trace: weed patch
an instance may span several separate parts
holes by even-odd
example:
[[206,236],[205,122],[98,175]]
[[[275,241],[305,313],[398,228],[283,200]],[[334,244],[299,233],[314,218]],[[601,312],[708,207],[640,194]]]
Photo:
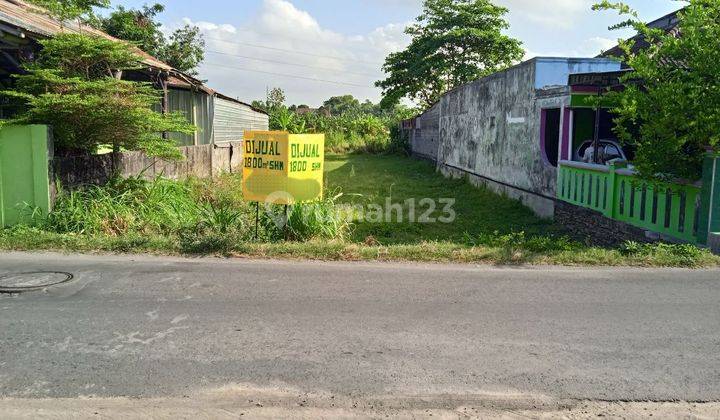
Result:
[[[569,238],[564,230],[547,220],[540,219],[519,203],[459,180],[444,179],[428,163],[391,155],[329,155],[326,164],[326,194],[325,199],[289,208],[286,222],[284,206],[272,206],[267,213],[261,205],[259,239],[255,240],[255,204],[243,201],[240,176],[225,175],[209,180],[174,181],[160,178],[150,181],[137,178],[115,179],[103,187],[91,187],[76,191],[60,191],[55,209],[51,214],[37,220],[36,227],[20,226],[0,231],[0,249],[77,251],[144,252],[169,254],[236,255],[264,258],[296,258],[326,260],[365,260],[524,264],[665,266],[682,267],[710,267],[720,265],[720,258],[691,245],[627,243],[618,249],[591,247]],[[423,198],[453,198],[456,218],[448,223],[422,223],[408,221],[374,221],[358,217],[357,208],[385,205],[389,202],[407,212],[410,201],[418,202]],[[442,211],[439,207],[431,216],[438,217]]]

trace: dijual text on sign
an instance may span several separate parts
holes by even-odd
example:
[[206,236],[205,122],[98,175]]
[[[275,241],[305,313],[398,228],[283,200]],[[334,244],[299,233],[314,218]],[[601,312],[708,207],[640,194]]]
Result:
[[271,202],[277,204],[290,204],[315,200],[322,198],[324,177],[324,147],[325,139],[323,134],[291,134],[284,132],[269,132],[251,131],[245,133],[243,144],[243,195],[246,200],[258,202]]

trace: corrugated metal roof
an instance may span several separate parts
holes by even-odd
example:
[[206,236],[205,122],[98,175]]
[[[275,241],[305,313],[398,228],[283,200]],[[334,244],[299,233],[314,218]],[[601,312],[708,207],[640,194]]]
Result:
[[233,98],[218,92],[214,93],[219,98],[238,103],[239,104],[247,106],[253,110],[253,111],[268,115],[269,114],[265,111],[261,109],[257,108],[250,104],[241,101],[235,98]]

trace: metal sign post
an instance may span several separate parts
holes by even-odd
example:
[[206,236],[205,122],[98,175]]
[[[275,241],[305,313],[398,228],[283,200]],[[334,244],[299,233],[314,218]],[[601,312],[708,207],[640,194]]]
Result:
[[286,132],[268,131],[249,131],[244,133],[243,146],[243,171],[242,184],[243,196],[246,201],[256,202],[256,215],[255,238],[259,240],[259,206],[261,202],[284,205],[284,219],[283,233],[286,241],[290,236],[288,223],[289,219],[290,205],[316,200],[323,197],[324,165],[324,152],[325,138],[324,134],[290,134]]

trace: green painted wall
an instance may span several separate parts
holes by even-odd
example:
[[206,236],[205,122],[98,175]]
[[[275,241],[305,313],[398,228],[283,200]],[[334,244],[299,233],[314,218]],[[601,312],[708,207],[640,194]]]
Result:
[[702,210],[699,219],[700,226],[699,232],[704,244],[709,233],[715,233],[720,232],[720,156],[708,155],[704,161],[703,169]]
[[46,215],[51,207],[49,169],[49,160],[48,127],[43,125],[32,125],[30,126],[10,126],[0,129],[0,227],[12,226],[22,222],[30,222],[31,213],[36,209]]
[[575,109],[573,117],[573,134],[572,139],[573,147],[572,149],[574,154],[582,143],[588,140],[592,140],[594,136],[595,124],[595,111],[591,109]]

